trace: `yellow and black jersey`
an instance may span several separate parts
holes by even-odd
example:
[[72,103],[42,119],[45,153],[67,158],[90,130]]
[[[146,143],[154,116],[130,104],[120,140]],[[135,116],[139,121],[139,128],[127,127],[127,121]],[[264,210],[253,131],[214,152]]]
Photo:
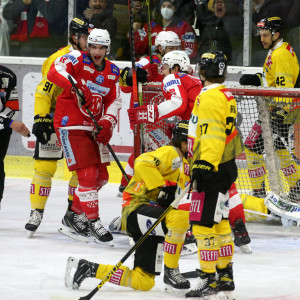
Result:
[[57,96],[61,94],[62,89],[51,82],[47,79],[47,75],[52,64],[57,58],[62,56],[73,50],[72,46],[70,45],[59,50],[46,59],[43,64],[42,69],[42,79],[38,85],[35,92],[35,96],[34,115],[44,116],[50,113],[54,113],[55,109]]
[[279,41],[276,45],[272,50],[270,50],[264,63],[263,70],[263,85],[266,87],[271,87],[294,88],[299,72],[299,63],[296,54],[291,46],[287,42]]
[[201,93],[197,96],[189,123],[189,141],[189,150],[193,157],[193,161],[198,160],[205,160],[214,166],[214,170],[218,172],[218,165],[224,163],[233,159],[243,152],[243,143],[235,126],[235,122],[237,114],[237,108],[236,101],[232,94],[224,85],[218,84],[213,84],[202,89]]
[[154,151],[141,154],[135,161],[134,166],[134,174],[128,185],[123,193],[122,214],[122,224],[123,228],[126,228],[127,218],[129,214],[143,204],[148,204],[152,203],[155,204],[161,186],[165,185],[165,181],[169,181],[179,183],[180,175],[182,165],[182,161],[175,147],[171,146],[163,146]]

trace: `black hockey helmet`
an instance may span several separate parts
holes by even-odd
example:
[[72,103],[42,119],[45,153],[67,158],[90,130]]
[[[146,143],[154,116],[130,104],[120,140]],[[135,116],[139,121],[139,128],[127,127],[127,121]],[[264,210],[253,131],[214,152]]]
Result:
[[182,120],[178,122],[177,122],[175,126],[172,131],[172,144],[176,147],[180,147],[182,141],[187,141],[188,135],[188,127],[189,121],[187,120]]
[[263,29],[270,30],[272,34],[276,34],[274,33],[279,32],[281,33],[283,26],[283,24],[281,18],[276,16],[274,17],[264,18],[257,23],[257,28],[258,32]]
[[78,18],[73,18],[69,26],[69,31],[70,35],[75,34],[84,35],[88,35],[90,32],[94,27],[92,24],[87,22],[82,19]]
[[225,54],[224,55],[222,51],[210,51],[212,52],[207,52],[202,54],[201,57],[198,62],[196,68],[196,73],[200,74],[200,70],[205,70],[205,77],[220,77],[225,76],[227,69],[227,58]]

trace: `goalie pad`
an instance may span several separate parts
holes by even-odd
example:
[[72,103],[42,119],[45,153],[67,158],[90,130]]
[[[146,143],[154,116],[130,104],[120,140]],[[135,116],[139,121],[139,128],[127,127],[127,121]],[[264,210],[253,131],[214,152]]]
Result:
[[265,199],[265,204],[270,211],[276,215],[288,220],[291,220],[297,222],[297,226],[299,226],[300,224],[300,205],[286,201],[271,191],[269,191],[268,193],[267,191],[267,196]]

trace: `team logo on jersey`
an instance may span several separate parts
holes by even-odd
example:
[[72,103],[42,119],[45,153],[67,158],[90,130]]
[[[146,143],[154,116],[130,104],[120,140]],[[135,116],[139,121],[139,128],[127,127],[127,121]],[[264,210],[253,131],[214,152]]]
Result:
[[115,73],[113,74],[119,75],[119,68],[115,65],[112,64],[111,67],[111,73]]
[[75,65],[78,63],[78,59],[72,55],[70,54],[65,54],[64,57],[68,59],[70,61],[71,61],[72,64]]
[[[146,222],[146,228],[149,230],[151,227],[153,225],[151,220],[149,219],[147,219]],[[156,235],[156,231],[153,229],[150,234],[152,235]]]
[[268,57],[266,63],[266,65],[269,67],[267,68],[271,68],[272,63],[272,59],[271,55],[269,56]]
[[96,79],[96,81],[98,84],[102,84],[104,81],[104,76],[100,75],[98,75]]
[[92,62],[90,58],[87,54],[83,53],[82,55],[83,59],[83,63],[86,64],[91,65]]
[[186,41],[186,40],[190,41],[195,39],[195,35],[191,32],[189,32],[185,33],[185,34],[181,36],[181,39]]

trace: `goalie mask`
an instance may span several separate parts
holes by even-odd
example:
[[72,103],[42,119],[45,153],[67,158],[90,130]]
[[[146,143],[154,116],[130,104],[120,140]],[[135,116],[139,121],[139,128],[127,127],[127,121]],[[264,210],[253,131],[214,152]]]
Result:
[[226,55],[222,53],[224,52],[218,51],[211,51],[213,52],[209,52],[202,54],[202,55],[196,66],[196,73],[200,74],[200,70],[205,70],[205,77],[222,77],[226,75],[227,67],[227,60]]
[[111,41],[109,33],[106,29],[97,29],[97,28],[92,30],[88,37],[88,41],[87,42],[89,47],[91,44],[98,45],[102,45],[107,47],[106,54],[109,54],[111,45]]
[[159,47],[157,46],[162,46],[164,53],[165,51],[165,47],[179,47],[181,46],[181,42],[178,36],[175,32],[171,31],[163,31],[159,32],[155,39],[155,48]]
[[181,148],[181,142],[183,141],[187,141],[188,135],[188,127],[189,121],[187,120],[182,120],[178,122],[177,122],[172,132],[172,142],[173,146],[180,148]]
[[182,72],[192,73],[192,69],[190,64],[190,60],[188,56],[185,51],[174,50],[166,54],[165,54],[162,60],[161,65],[168,65],[170,70],[176,65],[179,65],[181,73]]

